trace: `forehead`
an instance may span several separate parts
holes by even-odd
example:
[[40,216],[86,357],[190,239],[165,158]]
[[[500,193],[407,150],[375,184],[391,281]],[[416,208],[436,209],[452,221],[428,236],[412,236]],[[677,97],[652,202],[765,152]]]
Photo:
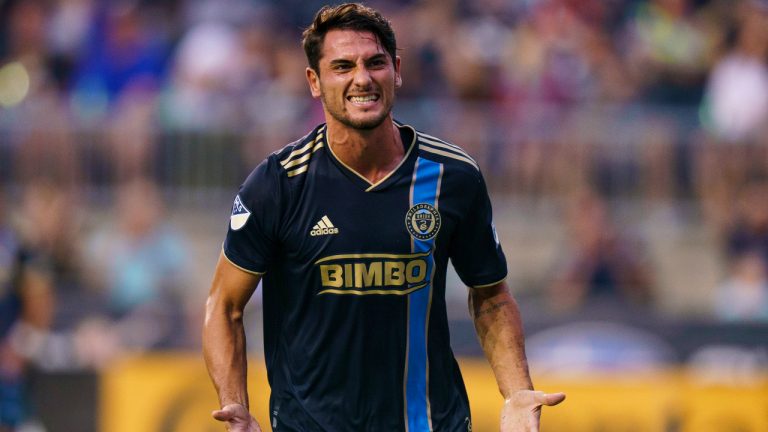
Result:
[[350,59],[360,57],[369,57],[381,53],[387,53],[375,34],[367,31],[363,31],[343,29],[333,29],[326,34],[324,39],[322,51],[322,58],[329,61],[339,58],[345,58]]

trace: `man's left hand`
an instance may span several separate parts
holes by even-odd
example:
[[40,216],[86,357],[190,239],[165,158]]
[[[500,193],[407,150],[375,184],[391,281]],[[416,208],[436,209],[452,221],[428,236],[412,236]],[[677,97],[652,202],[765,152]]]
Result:
[[553,393],[549,394],[541,391],[525,390],[518,390],[510,398],[506,399],[501,413],[500,432],[538,432],[542,405],[553,406],[558,404],[565,399],[565,393]]

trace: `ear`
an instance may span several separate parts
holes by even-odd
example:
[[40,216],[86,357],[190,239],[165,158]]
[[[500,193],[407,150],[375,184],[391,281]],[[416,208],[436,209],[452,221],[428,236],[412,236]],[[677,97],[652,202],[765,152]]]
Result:
[[319,76],[312,68],[308,67],[306,69],[306,77],[310,88],[311,94],[313,98],[319,98],[321,95]]
[[400,88],[402,85],[402,79],[400,71],[400,66],[401,60],[400,56],[396,56],[394,65],[395,71],[395,88]]

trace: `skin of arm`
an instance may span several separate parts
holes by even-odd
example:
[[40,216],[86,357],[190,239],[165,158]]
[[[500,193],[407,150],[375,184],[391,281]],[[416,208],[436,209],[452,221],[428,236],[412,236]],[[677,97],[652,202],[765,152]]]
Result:
[[[233,265],[222,253],[217,264],[206,305],[205,317],[202,334],[203,351],[207,369],[217,391],[221,407],[226,410],[228,406],[239,405],[245,408],[245,416],[249,405],[247,387],[247,358],[243,314],[245,306],[255,290],[261,278],[258,274],[249,273]],[[231,420],[214,412],[214,417],[227,422]],[[233,424],[228,424],[229,430],[237,430]],[[247,423],[251,420],[239,419]],[[245,430],[259,430],[257,429],[241,429]]]
[[505,282],[501,282],[497,285],[469,290],[469,309],[482,347],[494,373],[501,393],[505,400],[509,398],[515,390],[532,390],[533,386],[529,374],[524,348],[524,338],[521,319],[516,301],[511,295]]
[[469,293],[469,308],[481,345],[490,364],[505,402],[501,415],[501,432],[538,432],[541,405],[555,405],[565,400],[565,395],[561,393],[547,394],[533,390],[525,353],[523,328],[518,307],[505,282],[481,288],[470,288]]

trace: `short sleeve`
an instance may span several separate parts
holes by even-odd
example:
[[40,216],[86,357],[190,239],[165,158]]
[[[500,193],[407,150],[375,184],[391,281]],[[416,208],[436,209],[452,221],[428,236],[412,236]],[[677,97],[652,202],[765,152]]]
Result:
[[464,217],[454,235],[450,247],[450,255],[452,263],[461,280],[469,287],[478,288],[493,285],[504,280],[507,275],[507,268],[506,259],[499,241],[493,221],[491,204],[485,183],[482,176],[478,176],[475,195],[471,205]]
[[272,260],[277,240],[278,226],[280,218],[281,200],[281,193],[279,171],[276,165],[270,158],[260,164],[248,177],[241,186],[237,195],[234,199],[227,234],[224,242],[223,251],[227,259],[235,265],[248,272],[261,274],[268,271]]

